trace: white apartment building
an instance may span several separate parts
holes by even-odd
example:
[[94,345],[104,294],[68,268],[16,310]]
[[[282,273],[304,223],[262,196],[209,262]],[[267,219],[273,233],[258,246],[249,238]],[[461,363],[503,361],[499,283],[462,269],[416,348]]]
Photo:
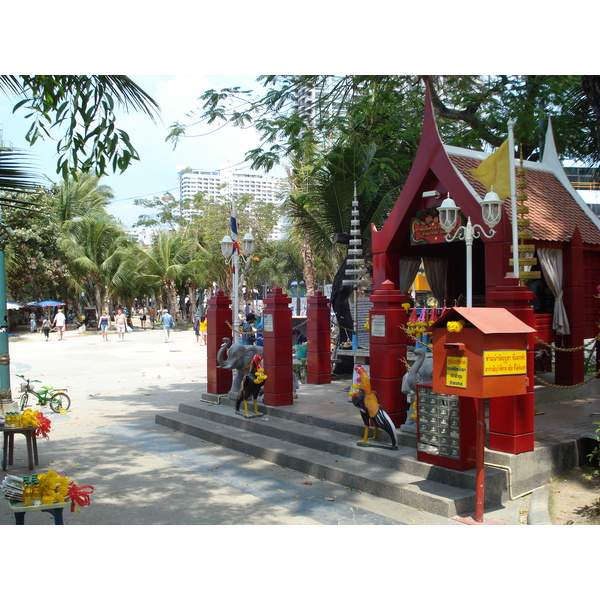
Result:
[[[215,199],[221,197],[235,200],[243,195],[252,195],[255,199],[273,203],[281,201],[281,193],[284,189],[285,180],[279,177],[263,175],[256,172],[246,170],[227,168],[220,170],[207,170],[186,168],[178,171],[180,191],[180,199],[184,200],[193,198],[199,192],[204,192],[207,196]],[[269,237],[278,240],[281,236],[281,224],[279,224]],[[195,211],[191,209],[185,209],[181,211],[183,218],[189,219]]]
[[178,171],[180,190],[180,196],[182,200],[192,198],[200,191],[215,199],[219,196],[236,199],[245,194],[250,194],[261,200],[272,202],[276,202],[280,199],[278,195],[282,190],[283,179],[277,177],[264,175],[255,172],[244,170],[227,169],[211,171],[207,170],[186,168]]

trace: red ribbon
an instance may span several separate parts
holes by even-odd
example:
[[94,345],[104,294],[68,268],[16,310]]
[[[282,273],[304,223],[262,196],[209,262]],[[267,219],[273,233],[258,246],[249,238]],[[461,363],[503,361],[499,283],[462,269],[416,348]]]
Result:
[[[80,512],[80,507],[86,506],[90,506],[90,496],[94,490],[93,486],[83,486],[77,487],[73,481],[69,485],[66,496],[71,499],[71,512]],[[76,511],[76,503],[78,507]]]
[[51,421],[40,413],[37,416],[38,424],[36,428],[36,436],[39,436],[40,434],[47,439],[49,439],[48,433],[50,432],[51,428]]

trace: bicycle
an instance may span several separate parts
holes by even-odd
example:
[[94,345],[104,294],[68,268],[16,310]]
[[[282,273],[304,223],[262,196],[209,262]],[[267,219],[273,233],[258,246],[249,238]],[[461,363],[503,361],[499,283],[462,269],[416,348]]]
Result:
[[67,389],[55,389],[51,386],[42,386],[40,391],[35,391],[33,383],[42,383],[38,380],[30,380],[21,375],[15,375],[21,378],[25,381],[19,385],[21,394],[19,403],[21,412],[27,407],[29,399],[29,394],[33,394],[38,400],[37,404],[41,406],[49,405],[51,409],[55,412],[63,414],[70,408],[71,402],[69,396],[65,393]]

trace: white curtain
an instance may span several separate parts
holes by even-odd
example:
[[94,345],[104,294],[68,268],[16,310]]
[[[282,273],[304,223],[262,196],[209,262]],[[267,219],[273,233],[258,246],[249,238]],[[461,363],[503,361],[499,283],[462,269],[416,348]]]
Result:
[[400,277],[400,290],[401,294],[407,294],[416,277],[421,264],[421,257],[406,257],[400,259],[399,263]]
[[555,299],[553,321],[553,329],[557,335],[570,335],[570,329],[563,301],[563,292],[562,288],[563,278],[563,260],[562,249],[556,248],[537,248],[537,252],[541,267],[547,283]]

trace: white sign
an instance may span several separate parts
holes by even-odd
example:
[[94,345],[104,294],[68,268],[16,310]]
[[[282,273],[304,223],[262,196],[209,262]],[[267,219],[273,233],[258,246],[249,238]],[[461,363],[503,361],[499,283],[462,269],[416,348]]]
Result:
[[376,314],[372,316],[370,327],[371,329],[371,335],[375,337],[386,337],[385,324],[385,315],[378,315]]
[[273,332],[273,315],[271,314],[264,314],[263,317],[263,321],[264,331],[267,332]]

